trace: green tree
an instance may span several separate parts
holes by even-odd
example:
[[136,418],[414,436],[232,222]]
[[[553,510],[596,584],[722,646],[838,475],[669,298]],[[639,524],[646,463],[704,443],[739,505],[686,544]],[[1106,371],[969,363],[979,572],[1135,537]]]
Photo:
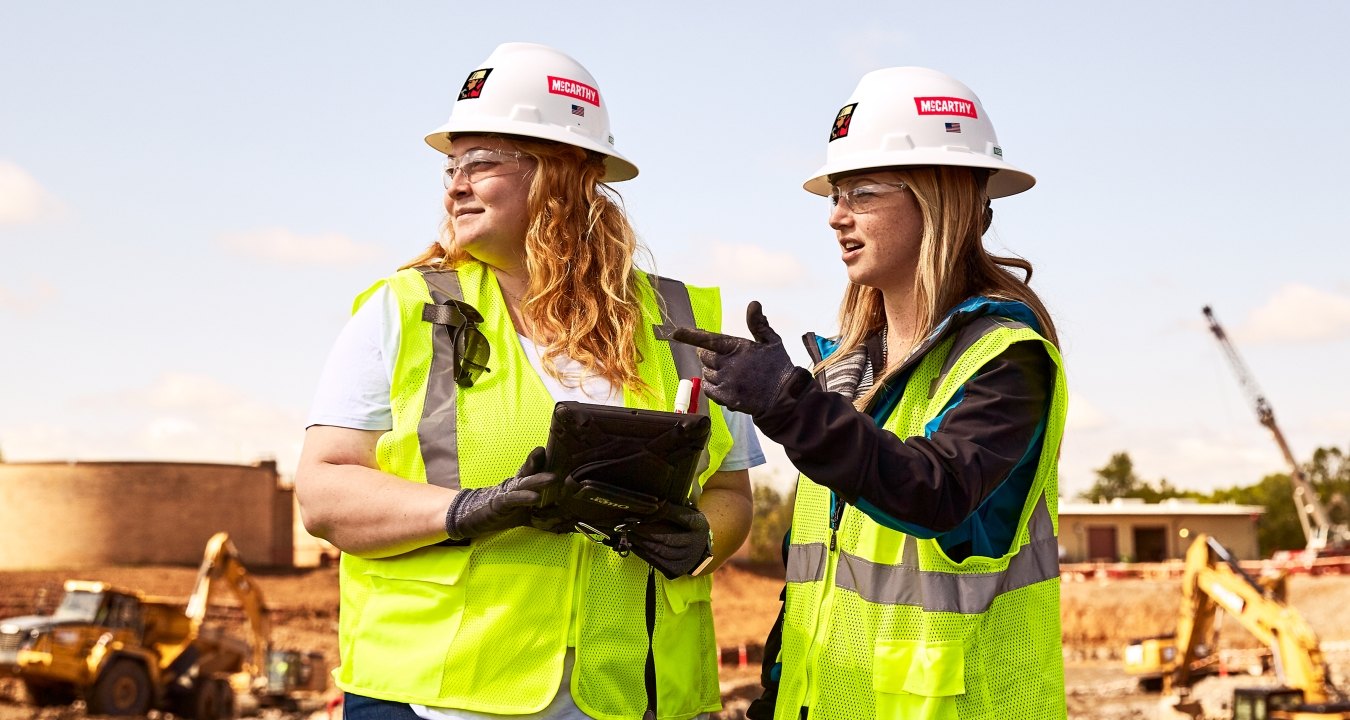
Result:
[[792,511],[795,500],[795,488],[785,497],[766,484],[758,484],[753,489],[753,511],[750,538],[750,556],[753,561],[782,561],[783,539],[791,524]]
[[1134,471],[1132,461],[1127,452],[1113,454],[1106,465],[1095,470],[1096,480],[1090,489],[1079,494],[1080,498],[1093,502],[1099,502],[1119,498],[1136,496],[1143,484]]
[[1167,499],[1182,498],[1197,500],[1204,500],[1207,496],[1195,491],[1185,491],[1171,485],[1166,478],[1161,478],[1156,489],[1150,483],[1144,483],[1135,497],[1139,497],[1150,503],[1157,503]]
[[1301,549],[1307,545],[1294,505],[1291,480],[1287,473],[1278,473],[1265,476],[1257,485],[1217,490],[1209,497],[1210,501],[1262,506],[1266,511],[1259,521],[1257,530],[1259,546],[1263,554],[1268,554],[1276,550],[1288,550]]
[[1112,455],[1106,466],[1095,470],[1097,479],[1089,490],[1080,493],[1078,497],[1091,502],[1107,501],[1118,498],[1139,498],[1151,503],[1156,503],[1168,498],[1185,498],[1202,499],[1204,495],[1191,491],[1183,491],[1172,486],[1165,478],[1160,480],[1157,487],[1139,478],[1134,471],[1132,460],[1126,451]]
[[1314,488],[1327,511],[1333,524],[1350,524],[1350,505],[1347,501],[1350,497],[1350,454],[1335,447],[1315,449],[1311,462],[1302,467],[1308,481]]

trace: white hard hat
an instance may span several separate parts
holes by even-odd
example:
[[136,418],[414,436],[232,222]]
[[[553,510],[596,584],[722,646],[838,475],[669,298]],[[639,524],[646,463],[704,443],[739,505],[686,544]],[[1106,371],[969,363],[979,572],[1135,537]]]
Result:
[[448,121],[426,137],[427,144],[442,152],[449,154],[453,135],[471,133],[496,133],[542,139],[580,147],[606,156],[604,182],[628,180],[639,174],[636,166],[614,150],[607,109],[593,77],[578,61],[552,47],[530,43],[506,43],[500,45],[470,74],[460,90]]
[[998,198],[1023,192],[1035,185],[1034,177],[1006,163],[993,126],[977,96],[967,86],[942,72],[920,67],[897,67],[876,70],[864,75],[847,102],[835,117],[827,149],[827,161],[803,186],[807,191],[827,197],[831,192],[830,176],[865,169],[911,166],[955,166],[993,169],[988,185],[989,197]]

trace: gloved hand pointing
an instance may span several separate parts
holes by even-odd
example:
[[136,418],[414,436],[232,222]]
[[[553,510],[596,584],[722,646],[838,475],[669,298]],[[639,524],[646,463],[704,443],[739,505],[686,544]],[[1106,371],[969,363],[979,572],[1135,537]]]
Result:
[[495,486],[473,489],[461,489],[450,503],[445,520],[445,528],[451,540],[460,540],[531,524],[531,510],[539,503],[544,489],[561,481],[554,473],[542,471],[546,461],[545,448],[537,447],[529,455],[516,475]]
[[677,328],[671,335],[674,340],[700,348],[699,357],[705,367],[703,388],[708,397],[728,408],[757,417],[773,406],[775,399],[797,369],[789,357],[778,334],[773,330],[764,316],[759,301],[751,301],[747,308],[747,325],[754,340],[719,334],[692,328]]

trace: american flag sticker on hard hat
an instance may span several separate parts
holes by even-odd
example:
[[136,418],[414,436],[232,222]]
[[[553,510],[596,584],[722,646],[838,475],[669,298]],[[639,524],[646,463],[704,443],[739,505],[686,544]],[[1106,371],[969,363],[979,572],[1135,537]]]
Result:
[[473,99],[480,97],[482,91],[485,83],[492,70],[491,68],[474,70],[466,80],[458,96],[458,100]]
[[571,104],[571,113],[575,115],[584,117],[585,113],[584,107],[576,104]]
[[832,128],[829,140],[833,141],[847,136],[850,128],[852,115],[858,103],[854,103],[845,106],[840,110],[835,119]]
[[951,133],[962,133],[960,122],[944,122],[946,132]]

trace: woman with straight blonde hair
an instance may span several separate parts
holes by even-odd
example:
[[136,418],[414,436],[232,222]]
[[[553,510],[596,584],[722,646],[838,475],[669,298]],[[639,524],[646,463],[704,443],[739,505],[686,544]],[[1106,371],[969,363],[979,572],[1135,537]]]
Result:
[[610,527],[581,526],[553,500],[577,492],[577,478],[556,475],[543,448],[556,401],[670,411],[681,379],[699,371],[697,354],[665,336],[677,323],[717,330],[721,305],[715,289],[689,287],[636,269],[637,238],[610,183],[630,179],[638,169],[613,149],[607,112],[593,78],[576,60],[548,46],[512,42],[498,47],[464,83],[448,122],[425,139],[446,156],[443,237],[413,261],[360,296],[320,381],[295,482],[305,527],[341,550],[340,666],[335,672],[348,720],[531,718],[692,718],[720,708],[709,574],[742,544],[751,519],[748,468],[764,461],[747,418],[707,402],[698,406],[712,427],[691,502],[662,498],[659,509]]
[[754,341],[691,328],[678,330],[673,337],[701,348],[707,394],[729,408],[749,413],[765,436],[781,444],[801,473],[787,546],[785,610],[767,644],[763,695],[748,711],[750,718],[1062,718],[1066,716],[1060,646],[1056,468],[1067,394],[1053,321],[1028,282],[1031,264],[987,252],[982,243],[992,219],[991,200],[1028,190],[1035,179],[1007,163],[981,102],[968,87],[937,71],[908,66],[867,73],[833,122],[825,163],[804,186],[831,199],[830,219],[849,278],[834,339],[806,336],[815,374],[794,366],[755,302],[746,317]]

